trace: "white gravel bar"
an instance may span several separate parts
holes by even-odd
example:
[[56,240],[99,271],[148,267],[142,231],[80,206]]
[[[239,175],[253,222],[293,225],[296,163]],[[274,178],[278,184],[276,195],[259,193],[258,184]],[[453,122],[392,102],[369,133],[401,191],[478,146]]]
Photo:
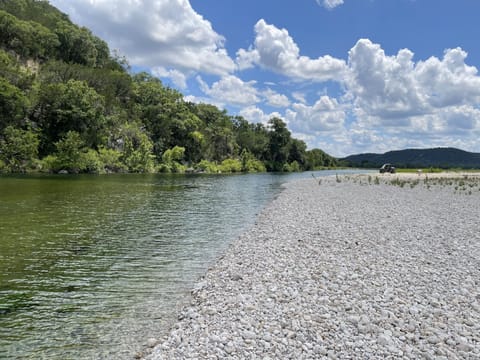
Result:
[[414,359],[480,359],[480,181],[434,183],[423,175],[411,175],[412,183],[390,182],[403,177],[372,175],[337,177],[297,181],[287,184],[285,190],[260,214],[254,227],[233,242],[224,255],[211,267],[192,292],[191,303],[182,310],[178,321],[145,359],[155,359]]

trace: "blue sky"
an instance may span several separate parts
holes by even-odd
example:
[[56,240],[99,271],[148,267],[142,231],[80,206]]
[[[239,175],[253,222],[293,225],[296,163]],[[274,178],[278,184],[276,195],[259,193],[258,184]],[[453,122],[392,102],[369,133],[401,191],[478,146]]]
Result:
[[163,83],[181,91],[188,101],[211,103],[226,109],[230,115],[241,115],[251,122],[266,122],[274,115],[286,121],[294,137],[304,140],[310,148],[320,148],[338,157],[361,152],[382,152],[399,149],[453,146],[470,151],[480,152],[480,33],[480,0],[303,0],[299,1],[269,0],[50,0],[52,4],[68,14],[75,23],[85,26],[108,42],[109,46],[128,58],[134,69],[146,70],[159,77]]

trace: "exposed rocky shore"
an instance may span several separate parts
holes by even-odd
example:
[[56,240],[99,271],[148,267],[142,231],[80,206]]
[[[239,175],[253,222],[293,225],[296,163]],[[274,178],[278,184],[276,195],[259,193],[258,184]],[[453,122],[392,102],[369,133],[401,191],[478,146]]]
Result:
[[373,174],[368,176],[333,177],[289,183],[284,191],[262,212],[253,228],[236,240],[193,290],[191,304],[183,309],[177,322],[166,337],[153,349],[146,359],[312,359],[325,357],[333,359],[378,359],[393,358],[416,359],[480,359],[480,180],[460,177],[454,182],[435,182],[424,175],[403,176]]

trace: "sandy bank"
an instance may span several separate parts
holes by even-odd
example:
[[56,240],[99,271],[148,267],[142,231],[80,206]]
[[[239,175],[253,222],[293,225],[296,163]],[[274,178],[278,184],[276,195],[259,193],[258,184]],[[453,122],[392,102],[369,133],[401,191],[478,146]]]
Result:
[[[381,359],[385,358],[480,359],[480,181],[467,182],[461,174],[457,181],[437,183],[415,174],[382,175],[372,174],[324,178],[290,183],[284,192],[263,211],[254,227],[234,242],[225,254],[197,285],[190,305],[183,310],[179,320],[170,333],[147,359],[224,358],[300,359],[329,358]],[[394,179],[411,180],[402,184]]]

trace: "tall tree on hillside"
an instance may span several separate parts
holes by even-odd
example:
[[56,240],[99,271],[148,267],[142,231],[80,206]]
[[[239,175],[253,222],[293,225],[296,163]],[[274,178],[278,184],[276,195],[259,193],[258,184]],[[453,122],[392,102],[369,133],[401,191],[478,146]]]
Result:
[[161,157],[164,151],[175,146],[185,146],[185,142],[189,140],[190,135],[193,131],[197,131],[201,124],[199,120],[195,115],[191,113],[187,105],[183,100],[182,94],[175,90],[164,86],[160,80],[146,73],[141,73],[134,76],[133,90],[135,105],[135,117],[138,117],[145,125],[154,143],[154,151],[157,157]]
[[330,167],[338,165],[338,161],[323,151],[319,149],[314,149],[307,151],[306,156],[307,160],[305,168],[307,170],[314,170],[318,168],[325,167]]
[[233,117],[234,131],[239,149],[239,153],[242,153],[245,149],[257,159],[264,160],[268,151],[269,137],[266,128],[260,123],[249,123],[247,120],[240,116]]
[[70,131],[75,131],[79,133],[86,146],[92,148],[97,148],[104,140],[105,132],[104,99],[95,90],[91,88],[84,82],[71,80],[66,83],[50,84],[44,84],[40,88],[37,100],[33,108],[32,117],[42,129],[42,135],[40,149],[40,154],[45,155],[54,151],[53,145],[57,142]]
[[38,148],[39,142],[37,134],[30,130],[24,130],[10,126],[9,126],[4,129],[3,134],[0,134],[0,159],[5,165],[6,170],[9,172],[24,172],[38,156]]
[[0,0],[0,9],[9,13],[22,20],[36,22],[52,30],[61,22],[71,23],[68,16],[50,4],[48,0]]
[[204,156],[207,160],[220,162],[227,158],[238,155],[238,146],[235,139],[234,130],[234,126],[231,117],[227,115],[226,110],[221,110],[212,105],[200,104],[196,106],[196,113],[206,126],[204,131],[206,139],[205,143]]
[[0,77],[0,132],[9,125],[22,126],[27,113],[28,100],[22,91],[15,86],[10,84],[6,79]]
[[305,167],[306,161],[307,159],[306,154],[306,150],[307,146],[305,142],[301,140],[295,139],[292,138],[290,142],[289,150],[288,163],[297,162],[303,170]]
[[110,57],[108,46],[105,42],[92,34],[91,31],[86,28],[82,27],[81,28],[70,23],[64,21],[58,23],[54,31],[59,40],[58,51],[59,57],[64,61],[70,63],[75,63],[95,67],[102,67],[109,63]]
[[279,118],[273,117],[268,123],[270,129],[269,134],[269,151],[267,157],[269,161],[268,166],[269,170],[277,171],[281,171],[283,169],[283,165],[288,162],[289,152],[289,147],[291,140],[291,134],[286,125],[286,123]]
[[20,20],[14,16],[4,11],[0,10],[0,46],[13,51],[22,58],[46,59],[53,56],[59,43],[57,36],[47,28],[35,22],[26,21]]
[[41,81],[49,83],[66,83],[70,80],[84,81],[99,94],[103,96],[105,100],[105,109],[108,114],[114,111],[114,107],[124,107],[130,105],[132,97],[132,81],[131,77],[127,72],[120,68],[113,69],[107,68],[94,68],[78,64],[71,64],[60,61],[50,61],[41,67],[39,75]]

